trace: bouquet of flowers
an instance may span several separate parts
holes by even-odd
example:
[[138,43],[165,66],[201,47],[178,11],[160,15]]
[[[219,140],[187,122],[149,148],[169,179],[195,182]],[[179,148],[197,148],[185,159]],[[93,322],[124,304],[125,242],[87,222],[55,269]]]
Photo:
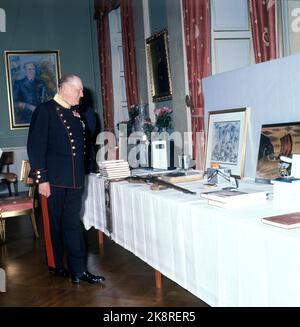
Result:
[[131,105],[130,108],[129,112],[129,116],[131,121],[134,121],[135,119],[139,114],[139,109],[138,105]]
[[149,142],[151,139],[151,134],[154,130],[154,127],[153,122],[152,124],[150,120],[148,120],[144,123],[143,128],[144,132],[146,135]]
[[154,111],[156,118],[156,126],[158,129],[158,131],[160,131],[164,128],[168,130],[170,127],[171,129],[171,114],[173,111],[171,108],[167,107],[163,107],[159,108],[156,108]]

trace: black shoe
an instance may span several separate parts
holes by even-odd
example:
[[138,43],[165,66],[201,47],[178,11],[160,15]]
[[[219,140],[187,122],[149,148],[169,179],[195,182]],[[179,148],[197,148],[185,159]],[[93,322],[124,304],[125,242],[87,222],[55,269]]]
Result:
[[89,283],[100,283],[106,279],[102,276],[98,276],[94,275],[87,271],[86,271],[80,276],[76,275],[72,275],[71,281],[73,282],[71,283],[79,284],[81,280],[82,281],[86,281]]
[[69,271],[67,269],[63,268],[58,268],[48,267],[49,269],[50,274],[51,274],[62,277],[68,277],[69,275]]

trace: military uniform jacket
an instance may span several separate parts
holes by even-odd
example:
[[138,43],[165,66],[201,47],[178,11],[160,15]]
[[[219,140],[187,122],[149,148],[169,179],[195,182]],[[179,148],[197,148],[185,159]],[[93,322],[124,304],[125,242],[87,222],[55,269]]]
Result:
[[83,187],[84,181],[84,125],[78,112],[74,108],[68,109],[63,107],[53,100],[48,101],[50,102],[43,103],[37,107],[33,113],[29,130],[27,150],[31,167],[30,175],[33,179],[35,183],[49,182],[53,186],[69,188],[79,188]]

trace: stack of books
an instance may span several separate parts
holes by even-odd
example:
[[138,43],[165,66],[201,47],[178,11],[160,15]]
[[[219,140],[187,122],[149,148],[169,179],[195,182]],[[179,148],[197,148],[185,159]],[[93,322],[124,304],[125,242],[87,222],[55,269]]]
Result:
[[116,179],[123,178],[127,177],[131,175],[128,162],[123,160],[106,160],[108,161],[98,162],[99,170],[100,175],[108,179]]
[[207,199],[209,205],[212,205],[225,208],[238,208],[255,204],[263,203],[267,200],[268,192],[266,191],[260,191],[249,189],[238,190],[234,189],[228,190],[218,190],[206,192],[201,192],[200,196]]

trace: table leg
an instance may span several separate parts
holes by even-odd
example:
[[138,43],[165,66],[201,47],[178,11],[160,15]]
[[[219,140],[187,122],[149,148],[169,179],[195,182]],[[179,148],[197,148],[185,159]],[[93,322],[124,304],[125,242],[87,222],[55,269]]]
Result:
[[99,244],[102,245],[104,244],[104,239],[103,232],[102,231],[98,231],[98,236]]
[[155,282],[156,288],[161,289],[162,287],[162,276],[160,272],[156,270],[155,271]]

